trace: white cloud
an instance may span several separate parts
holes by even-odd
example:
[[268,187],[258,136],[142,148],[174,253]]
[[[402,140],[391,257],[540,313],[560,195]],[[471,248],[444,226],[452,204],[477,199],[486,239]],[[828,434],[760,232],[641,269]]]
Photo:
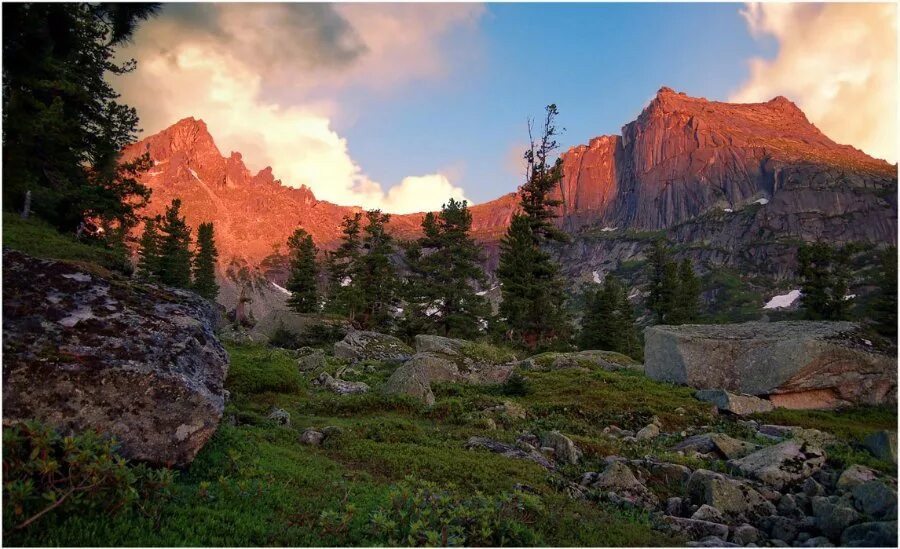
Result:
[[140,26],[132,44],[121,53],[138,59],[138,70],[115,81],[126,103],[137,107],[146,136],[158,131],[187,116],[203,119],[224,155],[239,150],[251,171],[270,166],[285,185],[310,187],[319,199],[401,213],[439,208],[449,197],[463,198],[463,190],[452,185],[445,173],[406,177],[389,189],[368,177],[351,156],[347,141],[333,129],[332,121],[340,112],[340,106],[325,98],[348,86],[384,92],[418,78],[441,78],[445,63],[437,42],[458,25],[471,25],[481,15],[481,6],[430,6],[223,4],[167,7],[161,16]]
[[897,162],[897,6],[893,4],[800,4],[765,3],[749,5],[741,12],[754,36],[770,35],[778,41],[778,54],[771,60],[755,58],[750,61],[750,78],[731,97],[731,101],[748,102],[765,101],[781,94],[796,102],[814,124],[835,141],[855,146],[873,156]]

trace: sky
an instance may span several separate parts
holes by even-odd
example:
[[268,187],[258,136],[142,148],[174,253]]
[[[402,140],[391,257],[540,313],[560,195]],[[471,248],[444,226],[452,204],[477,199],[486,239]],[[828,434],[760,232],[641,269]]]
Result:
[[113,80],[125,102],[137,108],[145,135],[151,135],[190,115],[205,121],[224,156],[238,150],[252,172],[270,165],[285,185],[310,187],[318,199],[402,213],[435,209],[452,196],[478,204],[514,190],[523,183],[522,155],[527,141],[527,118],[541,116],[544,105],[555,103],[559,107],[562,150],[600,135],[614,134],[635,117],[662,86],[713,100],[755,102],[783,95],[796,102],[814,124],[837,142],[851,144],[877,157],[897,162],[897,5],[880,4],[459,4],[166,4],[158,17],[143,24],[120,56],[136,58],[138,70]]

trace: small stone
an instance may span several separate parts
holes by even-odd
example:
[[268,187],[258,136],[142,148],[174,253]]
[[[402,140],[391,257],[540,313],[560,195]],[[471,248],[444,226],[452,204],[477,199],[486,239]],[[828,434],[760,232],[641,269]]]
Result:
[[824,495],[826,491],[823,485],[812,478],[807,478],[801,485],[802,492],[809,497],[812,497]]
[[657,437],[660,433],[659,427],[654,424],[650,424],[638,431],[635,437],[638,440],[649,440]]
[[725,525],[711,522],[671,516],[664,516],[663,520],[669,528],[673,531],[691,539],[701,539],[710,536],[715,536],[721,540],[727,537],[729,528]]
[[852,490],[856,486],[877,478],[877,473],[872,469],[856,464],[849,467],[842,472],[837,482],[837,489],[844,491]]
[[798,508],[794,496],[790,494],[785,494],[780,499],[776,507],[779,515],[787,517],[795,516],[798,512]]
[[311,428],[307,428],[301,435],[299,440],[301,444],[316,446],[321,445],[325,438],[325,434],[317,430]]
[[542,445],[552,448],[559,461],[571,464],[577,464],[582,457],[583,453],[574,443],[571,439],[562,434],[557,431],[553,431],[543,436]]
[[284,426],[290,426],[290,413],[283,409],[275,407],[271,410],[267,418],[277,423],[276,424]]
[[764,517],[760,522],[767,532],[772,540],[780,540],[789,543],[795,539],[798,533],[798,528],[794,521],[788,518],[780,516],[771,516],[769,517]]
[[813,537],[806,540],[802,543],[801,547],[834,547],[834,546],[827,537],[821,536]]
[[774,408],[771,402],[751,395],[735,394],[719,389],[707,389],[695,391],[695,397],[699,400],[712,403],[720,410],[725,411],[742,416],[757,413],[771,412]]
[[302,349],[307,352],[300,356],[297,360],[298,369],[302,372],[311,372],[326,367],[324,351],[311,349]]
[[677,407],[674,411],[677,415],[682,416],[687,414],[687,411],[682,407]]
[[820,449],[812,447],[798,441],[790,440],[772,446],[766,447],[745,457],[727,462],[728,466],[744,475],[757,479],[777,489],[781,489],[791,484],[804,480],[820,469],[824,465],[826,458],[825,453]]
[[717,509],[708,505],[704,504],[695,512],[691,516],[692,519],[697,520],[701,520],[720,523],[724,522],[724,518],[721,512]]
[[670,497],[666,502],[666,514],[673,516],[681,516],[682,512],[683,499],[680,497]]
[[759,539],[759,531],[754,526],[745,523],[735,528],[732,537],[732,541],[737,544],[745,546],[751,543],[756,543]]

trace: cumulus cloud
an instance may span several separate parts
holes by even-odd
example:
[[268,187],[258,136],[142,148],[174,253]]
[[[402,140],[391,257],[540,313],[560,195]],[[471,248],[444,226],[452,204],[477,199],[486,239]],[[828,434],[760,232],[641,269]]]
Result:
[[450,197],[464,198],[463,190],[451,184],[446,172],[411,176],[388,188],[370,178],[351,156],[347,141],[334,130],[332,120],[341,113],[340,106],[328,97],[348,87],[385,93],[417,79],[443,77],[446,64],[438,42],[456,27],[474,25],[483,8],[470,5],[389,5],[265,4],[207,4],[199,5],[168,5],[161,16],[142,25],[124,55],[139,60],[137,71],[115,80],[124,100],[137,108],[146,134],[154,133],[189,115],[205,121],[222,152],[239,151],[252,171],[269,165],[286,186],[309,186],[318,198],[342,204],[378,207],[397,214],[437,208]]
[[755,58],[750,61],[750,78],[731,97],[731,101],[758,102],[781,94],[796,102],[814,124],[835,141],[855,146],[873,156],[897,162],[897,6],[893,4],[799,4],[750,4],[741,12],[754,36],[773,36],[778,43],[778,54],[771,60]]

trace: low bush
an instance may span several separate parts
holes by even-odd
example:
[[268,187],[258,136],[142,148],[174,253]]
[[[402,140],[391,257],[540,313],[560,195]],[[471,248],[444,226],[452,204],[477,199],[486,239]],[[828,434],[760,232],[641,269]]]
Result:
[[91,431],[75,436],[64,437],[51,428],[38,422],[26,422],[3,430],[3,523],[5,528],[20,530],[33,526],[42,519],[67,514],[110,514],[134,508],[146,514],[155,514],[163,502],[168,499],[175,475],[169,469],[152,469],[143,465],[131,466],[115,452],[116,444],[114,440],[103,438]]
[[226,345],[231,358],[231,362],[226,382],[226,388],[234,393],[241,394],[252,394],[266,392],[272,392],[295,393],[302,387],[303,381],[294,358],[288,352],[278,349],[271,349],[255,345],[243,345],[231,343]]
[[454,493],[452,485],[440,487],[435,483],[408,478],[391,491],[389,507],[376,510],[371,519],[374,536],[379,542],[394,546],[528,546],[540,544],[541,540],[533,526],[544,507],[538,496],[521,492],[506,493],[490,496],[478,492],[466,498]]

